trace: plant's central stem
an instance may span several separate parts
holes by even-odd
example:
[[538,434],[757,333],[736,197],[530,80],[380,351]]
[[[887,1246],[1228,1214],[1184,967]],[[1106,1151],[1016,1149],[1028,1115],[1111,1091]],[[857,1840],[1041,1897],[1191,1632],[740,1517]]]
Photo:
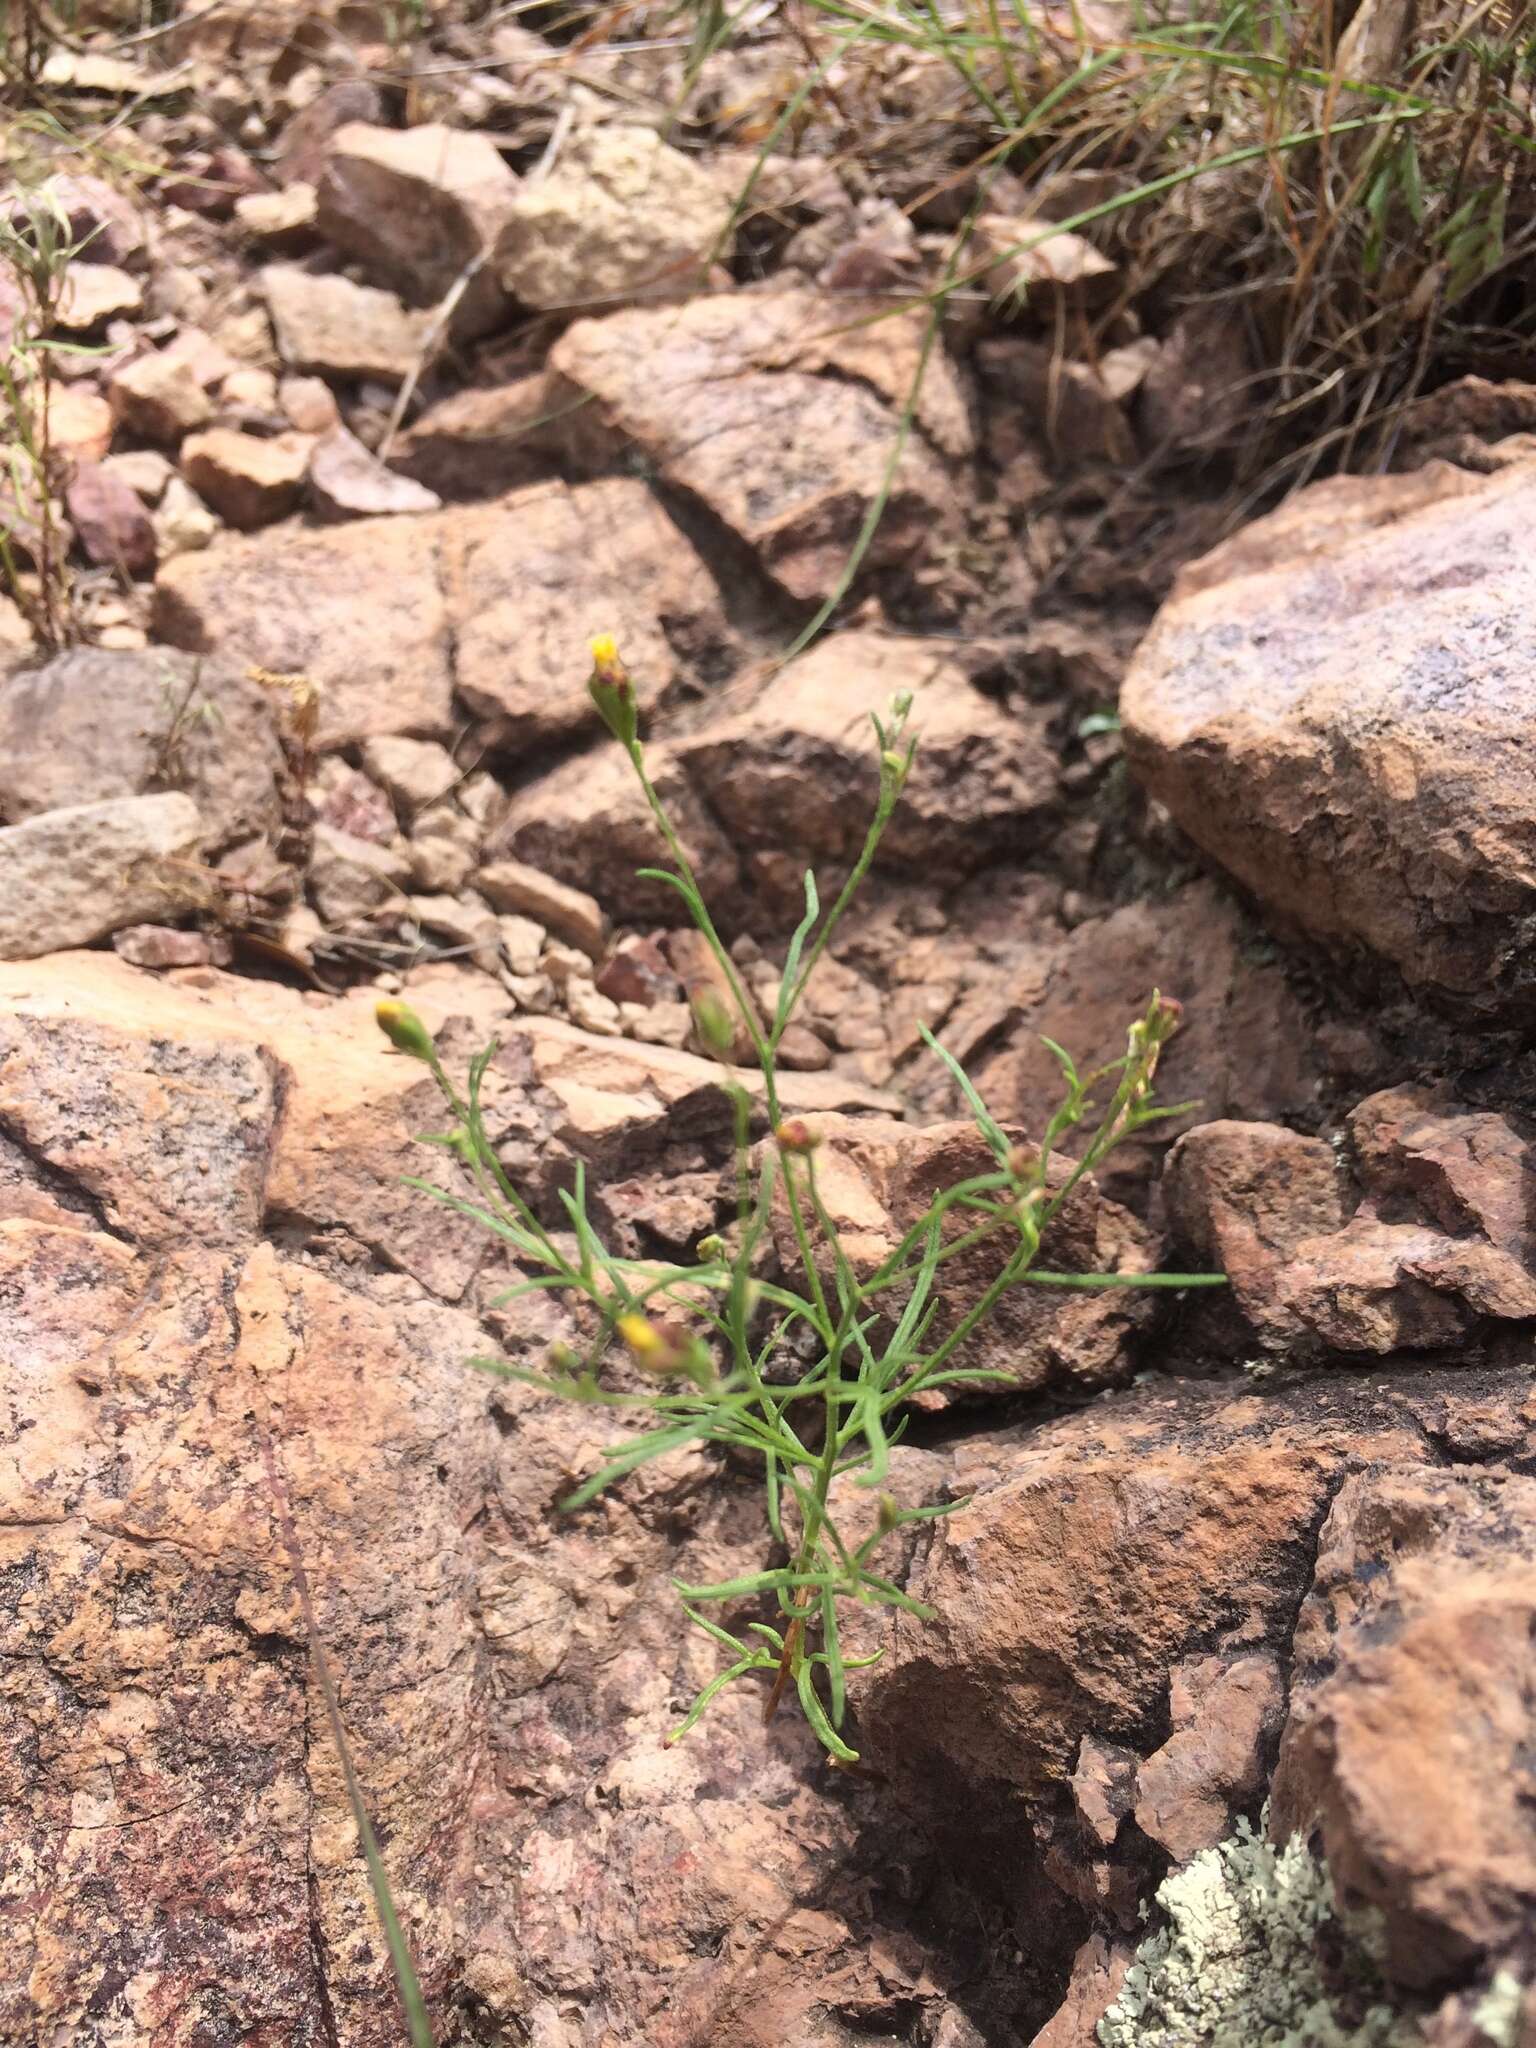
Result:
[[[838,1414],[839,1354],[834,1346],[834,1356],[830,1359],[826,1392],[825,1440],[793,1569],[796,1575],[812,1571],[838,1453]],[[812,1589],[801,1586],[794,1595],[795,1612],[785,1636],[783,1652],[764,1708],[763,1721],[768,1724],[776,1712],[791,1677],[796,1675],[805,1633],[805,1611],[809,1604]]]

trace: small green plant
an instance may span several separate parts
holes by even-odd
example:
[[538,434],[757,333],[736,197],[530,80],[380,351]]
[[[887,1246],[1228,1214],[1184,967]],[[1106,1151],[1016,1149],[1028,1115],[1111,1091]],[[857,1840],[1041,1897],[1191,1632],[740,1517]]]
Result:
[[[583,1352],[556,1345],[544,1373],[478,1358],[476,1366],[575,1401],[646,1413],[650,1426],[614,1445],[603,1464],[563,1505],[576,1510],[644,1464],[682,1446],[706,1443],[754,1455],[764,1475],[766,1531],[780,1560],[737,1580],[677,1586],[687,1617],[721,1646],[726,1666],[699,1693],[673,1738],[689,1730],[726,1685],[760,1672],[766,1680],[765,1720],[792,1687],[824,1750],[842,1764],[858,1756],[844,1735],[847,1669],[840,1620],[849,1602],[930,1613],[874,1567],[880,1544],[901,1526],[952,1512],[957,1503],[903,1509],[883,1487],[913,1399],[953,1385],[1008,1380],[966,1364],[966,1345],[1010,1288],[1179,1288],[1223,1284],[1220,1274],[1062,1273],[1036,1264],[1052,1224],[1075,1189],[1125,1137],[1190,1106],[1155,1107],[1151,1089],[1161,1053],[1178,1022],[1178,1006],[1157,994],[1130,1027],[1124,1056],[1086,1075],[1052,1042],[1063,1090],[1036,1146],[1013,1141],[993,1117],[957,1062],[925,1032],[968,1102],[993,1164],[941,1191],[874,1271],[857,1272],[818,1183],[816,1131],[782,1112],[777,1051],[815,970],[872,862],[914,763],[908,696],[872,722],[879,755],[879,796],[857,863],[824,917],[813,874],[805,875],[805,914],[789,942],[773,1020],[765,1021],[745,990],[646,767],[632,682],[611,639],[595,642],[591,693],[606,726],[625,749],[674,865],[642,872],[676,891],[717,961],[736,1014],[720,999],[695,1011],[701,1037],[724,1056],[740,1020],[759,1070],[754,1091],[722,1067],[733,1111],[738,1212],[728,1236],[704,1236],[689,1264],[623,1258],[606,1247],[588,1211],[583,1171],[561,1195],[569,1230],[551,1231],[506,1174],[487,1129],[481,1094],[495,1045],[472,1060],[463,1088],[449,1077],[422,1022],[398,1001],[379,1004],[379,1023],[397,1049],[427,1064],[448,1106],[452,1128],[429,1139],[461,1161],[476,1189],[472,1199],[416,1178],[409,1183],[497,1235],[530,1275],[501,1301],[550,1290],[584,1310],[591,1333]],[[959,1315],[941,1298],[952,1260],[993,1239],[1004,1252],[990,1285]],[[844,1480],[875,1491],[872,1532],[856,1541],[837,1526],[834,1489]],[[602,1368],[616,1342],[653,1385],[635,1393],[605,1383]],[[786,1221],[799,1266],[785,1277],[769,1258],[775,1218]],[[1077,1162],[1064,1172],[1051,1158],[1056,1143],[1078,1125],[1091,1132]],[[772,1614],[730,1629],[713,1614],[754,1600]],[[753,1123],[761,1111],[772,1136],[754,1146]],[[798,1376],[784,1375],[787,1356],[810,1356]]]
[[0,433],[5,439],[0,462],[0,586],[8,590],[44,648],[55,651],[69,636],[69,577],[66,534],[58,517],[56,495],[63,481],[50,427],[54,356],[60,353],[93,353],[86,345],[65,343],[54,336],[70,264],[82,249],[56,196],[46,186],[14,193],[0,212],[0,272],[13,280],[14,307],[0,303]]

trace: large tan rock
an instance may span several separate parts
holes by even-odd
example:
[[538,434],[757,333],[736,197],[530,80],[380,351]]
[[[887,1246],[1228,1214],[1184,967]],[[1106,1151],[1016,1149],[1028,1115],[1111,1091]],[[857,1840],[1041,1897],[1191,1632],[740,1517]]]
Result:
[[573,488],[562,483],[533,485],[487,507],[465,508],[438,521],[440,572],[454,635],[456,685],[470,708],[493,719],[505,743],[522,748],[568,737],[598,724],[587,690],[589,640],[601,629],[619,638],[644,711],[660,703],[679,678],[682,654],[701,659],[725,634],[716,587],[701,558],[642,482],[612,477]]
[[1392,1464],[1351,1477],[1337,1495],[1321,1535],[1315,1582],[1298,1624],[1291,1713],[1275,1787],[1275,1825],[1282,1834],[1317,1827],[1341,1902],[1380,1914],[1388,1967],[1397,1980],[1420,1987],[1463,1973],[1468,1964],[1523,1940],[1536,1904],[1536,1797],[1529,1743],[1536,1614],[1536,1481],[1507,1474]]
[[135,433],[156,442],[175,443],[187,432],[205,425],[212,415],[212,403],[191,359],[169,350],[145,353],[111,374],[107,388],[112,417]]
[[159,636],[194,653],[220,652],[228,660],[307,678],[319,692],[318,744],[328,747],[386,732],[446,737],[451,728],[452,680],[436,531],[425,519],[364,520],[318,533],[299,530],[225,540],[164,565],[156,582],[154,616]]
[[1292,926],[1339,947],[1364,946],[1466,1015],[1516,1015],[1528,1009],[1536,980],[1528,934],[1536,900],[1536,748],[1529,715],[1536,632],[1528,533],[1536,505],[1536,466],[1525,460],[1483,479],[1434,463],[1407,476],[1337,479],[1314,487],[1187,570],[1128,673],[1121,702],[1131,762],[1192,838]]
[[1411,1086],[1378,1092],[1359,1104],[1349,1117],[1349,1132],[1362,1177],[1383,1197],[1408,1197],[1445,1230],[1458,1235],[1473,1233],[1536,1268],[1536,1145],[1515,1115],[1477,1109],[1456,1099],[1448,1089]]
[[912,562],[957,528],[959,502],[941,453],[960,455],[969,447],[969,429],[956,372],[939,350],[917,386],[923,322],[905,313],[861,330],[858,306],[803,292],[706,296],[675,308],[629,311],[573,324],[550,354],[552,409],[563,416],[563,436],[576,459],[607,468],[618,454],[639,449],[667,482],[699,498],[790,594],[803,599],[822,599],[835,587],[870,507],[883,494],[898,435],[898,414],[916,389],[916,425],[898,464],[865,568]]
[[[437,1993],[453,1948],[450,1913],[467,1877],[465,1823],[482,1769],[472,1559],[457,1539],[487,1483],[483,1395],[459,1364],[479,1329],[400,1277],[393,1291],[321,1272],[292,1227],[307,1198],[316,1230],[367,1230],[365,1203],[406,1264],[414,1255],[392,1176],[409,1158],[414,1073],[385,1057],[365,1004],[320,1006],[288,990],[205,975],[195,987],[140,974],[108,954],[65,955],[0,970],[0,1128],[18,1138],[23,1169],[0,1194],[0,1284],[11,1307],[0,1335],[0,1559],[28,1595],[4,1612],[0,1787],[6,1805],[12,1926],[0,1968],[0,2009],[18,2040],[43,2040],[89,2008],[116,2032],[154,2030],[184,2048],[214,2025],[305,2041],[326,2021],[360,2044],[396,2042],[399,2020],[294,1597],[295,1541],[344,1701],[346,1722],[429,1992]],[[289,1252],[258,1239],[287,1216]],[[168,1948],[155,1931],[171,1919],[182,1932]]]
[[[1057,796],[1055,758],[1038,726],[1001,708],[928,642],[868,631],[836,634],[752,690],[694,716],[690,729],[647,748],[648,770],[669,807],[712,907],[728,909],[744,864],[790,871],[792,898],[799,899],[802,869],[810,863],[850,866],[875,814],[882,770],[870,713],[889,718],[892,696],[905,691],[913,697],[909,731],[919,738],[916,760],[880,851],[884,865],[946,878],[964,875],[1038,827]],[[627,760],[612,744],[563,765],[514,795],[498,847],[594,893],[609,912],[677,923],[682,913],[673,891],[635,877],[636,868],[666,864],[666,850]]]
[[549,474],[553,466],[545,445],[558,423],[551,421],[546,378],[534,373],[504,385],[468,388],[440,399],[425,408],[396,438],[389,459],[390,467],[449,501],[475,501],[496,496]]
[[322,518],[333,520],[439,510],[440,498],[419,483],[386,467],[339,422],[317,441],[309,458],[307,483],[311,505]]

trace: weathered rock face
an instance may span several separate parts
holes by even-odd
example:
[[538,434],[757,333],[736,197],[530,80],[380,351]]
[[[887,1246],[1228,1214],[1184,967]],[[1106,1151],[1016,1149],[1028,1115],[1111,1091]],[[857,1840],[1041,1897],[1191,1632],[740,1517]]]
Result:
[[1365,1353],[1456,1345],[1481,1321],[1522,1322],[1536,1317],[1536,1256],[1531,1227],[1532,1147],[1512,1118],[1460,1105],[1444,1090],[1406,1088],[1380,1092],[1359,1105],[1348,1120],[1363,1197],[1349,1214],[1341,1169],[1329,1146],[1273,1126],[1224,1122],[1196,1127],[1173,1151],[1165,1184],[1172,1227],[1182,1243],[1230,1274],[1234,1302],[1256,1335],[1279,1350]]
[[[603,467],[636,447],[667,481],[692,494],[757,555],[765,569],[796,598],[822,599],[835,587],[866,512],[882,489],[898,433],[897,415],[915,381],[921,340],[920,320],[890,320],[860,335],[854,308],[839,307],[834,321],[813,293],[699,297],[676,309],[631,311],[574,324],[551,351],[551,404],[565,413],[564,437],[573,454]],[[971,445],[964,404],[953,369],[938,355],[923,378],[914,433],[899,463],[867,566],[914,560],[957,524],[958,504],[938,451],[959,456]]]
[[[398,2043],[401,2025],[313,1675],[294,1573],[301,1558],[361,1779],[441,2038],[490,2039],[509,2029],[561,2048],[588,2038],[690,2048],[727,2036],[763,2048],[866,2037],[973,2042],[960,2018],[1044,2009],[993,1904],[936,1899],[926,1851],[896,1813],[819,1771],[807,1732],[787,1717],[765,1737],[755,1692],[721,1703],[706,1742],[666,1746],[684,1701],[716,1670],[715,1645],[680,1630],[669,1581],[753,1570],[764,1553],[760,1503],[691,1451],[654,1465],[607,1506],[557,1528],[550,1506],[598,1457],[614,1421],[466,1371],[462,1359],[495,1345],[532,1364],[563,1325],[542,1306],[483,1325],[471,1307],[507,1282],[457,1224],[440,1240],[395,1182],[431,1112],[419,1067],[384,1051],[368,1006],[210,974],[157,980],[97,953],[0,970],[0,1296],[0,1568],[18,1592],[0,1618],[0,1771],[14,1927],[0,1964],[0,2024],[20,2042],[69,2029],[90,2048],[149,2033],[177,2048],[234,2036],[278,2044]],[[512,1170],[572,1153],[648,1176],[723,1154],[727,1107],[712,1064],[531,1021],[509,1039],[489,1082],[490,1113]],[[493,983],[458,972],[412,992],[429,1025],[457,1010],[453,1063],[497,1023]],[[798,1107],[856,1106],[829,1076],[805,1076]]]
[[[1274,1125],[1218,1120],[1196,1126],[1180,1140],[1169,1157],[1163,1183],[1171,1226],[1179,1240],[1226,1273],[1235,1298],[1255,1328],[1264,1329],[1278,1310],[1276,1301],[1286,1265],[1302,1242],[1340,1228],[1345,1220],[1339,1166],[1330,1145]],[[1296,1335],[1293,1320],[1279,1317],[1285,1338]]]
[[1341,1902],[1381,1914],[1389,1969],[1400,1982],[1430,1986],[1525,1943],[1536,1898],[1536,1832],[1529,1736],[1536,1609],[1536,1480],[1511,1474],[1388,1464],[1352,1476],[1338,1493],[1323,1529],[1314,1584],[1298,1624],[1292,1702],[1275,1789],[1275,1823],[1282,1834],[1317,1827]]
[[719,817],[737,822],[741,840],[805,859],[832,857],[850,862],[862,843],[880,794],[881,766],[869,714],[887,718],[891,698],[903,692],[912,698],[909,730],[919,738],[917,757],[880,851],[881,862],[934,874],[965,873],[1039,828],[1057,793],[1055,757],[1039,728],[980,693],[955,661],[945,660],[930,642],[851,631],[825,640],[767,682],[747,709],[675,744],[676,758]]
[[1536,495],[1536,467],[1524,461],[1482,480],[1434,463],[1410,476],[1334,480],[1307,491],[1188,570],[1134,662],[1122,699],[1128,748],[1139,774],[1196,841],[1293,926],[1328,943],[1370,948],[1416,986],[1472,1016],[1528,1015],[1533,1001],[1536,916],[1536,752],[1529,721],[1529,678],[1536,656],[1526,539]]
[[[984,993],[973,1029],[982,1040],[970,1071],[995,1114],[1037,1128],[1060,1097],[1060,1074],[1041,1033],[1069,1048],[1084,1071],[1124,1054],[1126,1021],[1141,1011],[1154,987],[1184,1003],[1186,1020],[1159,1071],[1159,1095],[1169,1103],[1195,1099],[1195,1118],[1306,1117],[1321,1093],[1317,1045],[1306,1011],[1279,967],[1245,959],[1248,935],[1232,902],[1209,881],[1195,881],[1156,901],[1138,901],[1081,923],[1060,943],[1023,955],[1013,975]],[[1164,1145],[1183,1123],[1153,1125],[1107,1161],[1105,1186],[1121,1199],[1145,1186]]]
[[898,1616],[888,1629],[886,1661],[858,1677],[860,1721],[870,1753],[929,1818],[979,1809],[1016,1816],[1052,1882],[1131,1927],[1148,1836],[1182,1856],[1225,1835],[1234,1809],[1253,1811],[1265,1780],[1283,1697],[1275,1674],[1287,1658],[1297,1609],[1312,1580],[1315,1535],[1342,1481],[1375,1461],[1419,1464],[1427,1431],[1454,1455],[1529,1461],[1536,1439],[1529,1381],[1519,1370],[1333,1387],[1317,1382],[1251,1397],[1220,1387],[1148,1387],[1021,1435],[970,1438],[957,1449],[952,1483],[970,1503],[934,1524],[906,1583],[938,1612],[932,1623]]
[[229,2033],[282,2042],[397,2041],[399,2026],[308,1662],[284,1512],[310,1575],[317,1619],[338,1671],[345,1715],[429,1984],[441,1990],[453,1903],[468,1880],[464,1818],[486,1763],[474,1707],[485,1673],[472,1622],[472,1563],[456,1537],[487,1483],[482,1400],[456,1363],[476,1329],[406,1280],[345,1283],[258,1236],[285,1148],[323,1182],[327,1142],[284,1086],[310,1069],[338,1137],[349,1113],[332,1095],[349,1073],[354,1104],[379,1064],[372,1040],[331,1031],[292,993],[229,982],[212,995],[155,981],[104,955],[67,956],[6,971],[1,982],[0,1145],[17,1145],[18,1174],[0,1195],[7,1314],[0,1456],[4,1571],[26,1593],[6,1606],[3,1754],[12,1895],[28,1899],[0,1965],[0,2011],[16,2040],[40,2040],[65,2025],[95,2043],[129,2031],[187,2044]]

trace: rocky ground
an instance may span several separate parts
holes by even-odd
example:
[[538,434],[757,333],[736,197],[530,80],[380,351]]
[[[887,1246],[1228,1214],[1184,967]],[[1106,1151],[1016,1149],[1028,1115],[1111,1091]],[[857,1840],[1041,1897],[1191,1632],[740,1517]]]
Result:
[[[1114,266],[1072,233],[1039,243],[1024,305],[957,301],[934,334],[906,297],[943,265],[951,205],[851,163],[812,120],[768,158],[744,213],[753,94],[805,66],[786,26],[712,62],[709,122],[675,129],[676,42],[549,41],[515,18],[449,28],[414,59],[371,9],[265,3],[58,43],[49,103],[133,150],[48,153],[33,168],[76,235],[47,410],[69,573],[50,597],[37,504],[10,507],[22,602],[0,612],[0,1803],[0,2038],[23,2047],[396,2045],[403,2029],[313,1676],[294,1568],[302,1565],[441,2042],[557,2048],[1072,2048],[1258,2040],[1489,2047],[1536,2039],[1536,1832],[1530,1719],[1536,1692],[1536,1064],[1536,764],[1532,725],[1536,385],[1448,383],[1405,422],[1391,473],[1318,482],[1237,531],[1219,473],[1151,460],[1196,419],[1241,418],[1241,335],[1207,308],[1105,307]],[[716,1653],[679,1629],[669,1583],[758,1569],[762,1509],[743,1473],[681,1453],[572,1518],[554,1504],[597,1459],[606,1419],[466,1370],[476,1352],[537,1361],[563,1329],[554,1307],[494,1308],[509,1269],[456,1218],[402,1191],[434,1093],[376,1034],[373,1001],[403,990],[456,1061],[498,1035],[490,1098],[501,1154],[550,1220],[578,1160],[617,1246],[684,1255],[729,1212],[729,1105],[689,1010],[712,969],[655,883],[650,821],[586,697],[587,641],[614,632],[638,680],[654,766],[749,987],[771,1007],[808,860],[828,885],[855,853],[878,780],[864,714],[909,689],[922,749],[877,872],[786,1045],[785,1105],[826,1130],[844,1218],[880,1239],[961,1105],[918,1034],[937,1029],[1006,1122],[1039,1131],[1055,1076],[1039,1034],[1104,1060],[1154,984],[1185,1004],[1163,1088],[1199,1106],[1117,1157],[1072,1228],[1083,1261],[1221,1266],[1224,1297],[1029,1297],[986,1340],[1016,1385],[921,1418],[895,1469],[904,1497],[972,1496],[911,1550],[904,1581],[940,1618],[896,1620],[854,1700],[870,1775],[830,1774],[805,1730],[730,1696],[681,1748],[664,1740]],[[1072,191],[1003,179],[985,218],[998,247],[1071,211]],[[1316,1912],[1253,1880],[1247,1822],[1292,1842]],[[1224,1989],[1222,2012],[1170,2020],[1181,1971]],[[775,658],[834,599],[832,625],[784,667]],[[27,294],[0,274],[0,321],[26,322]],[[861,527],[889,491],[873,544],[841,587]]]

